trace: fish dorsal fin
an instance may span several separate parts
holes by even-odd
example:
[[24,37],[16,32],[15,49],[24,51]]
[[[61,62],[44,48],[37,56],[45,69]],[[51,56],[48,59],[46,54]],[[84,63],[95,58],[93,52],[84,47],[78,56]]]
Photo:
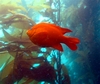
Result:
[[61,27],[57,25],[53,24],[49,24],[52,26],[56,28],[60,29],[63,34],[70,32],[72,32],[70,29]]
[[60,43],[58,44],[52,46],[52,47],[60,51],[63,51],[62,45]]
[[70,29],[61,27],[55,24],[47,23],[41,23],[41,27],[42,25],[45,26],[43,25],[48,26],[49,24],[49,26],[59,29],[62,33],[63,34],[70,32],[72,32]]
[[65,28],[60,28],[62,33],[64,34],[69,32],[73,32],[69,29]]

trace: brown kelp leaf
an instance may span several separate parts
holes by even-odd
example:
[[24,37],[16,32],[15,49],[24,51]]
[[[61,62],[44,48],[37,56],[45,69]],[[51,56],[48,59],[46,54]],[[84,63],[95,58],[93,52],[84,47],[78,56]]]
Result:
[[22,29],[20,29],[14,28],[12,32],[11,30],[11,36],[13,36],[15,38],[21,38],[22,33]]
[[6,36],[7,40],[14,42],[19,42],[17,43],[24,42],[29,42],[31,41],[27,38],[28,39],[16,38],[12,36],[7,32],[3,29],[2,28],[5,38]]
[[30,43],[32,42],[28,39],[16,39],[12,41],[11,42],[11,43],[15,43],[22,44]]
[[[78,8],[73,5],[72,5],[67,8],[63,10],[64,11],[60,13],[62,13],[61,16],[61,21],[63,21],[63,24],[66,25],[66,21],[70,21],[70,23],[74,23],[74,22],[78,16],[78,10],[77,12]],[[76,22],[77,23],[79,20],[76,21]],[[65,12],[66,12],[66,13],[65,14]]]
[[[37,81],[36,80],[32,81],[32,83],[30,84],[41,84]],[[27,83],[26,82],[26,84],[27,84]]]
[[27,30],[23,30],[21,37],[23,39],[29,39],[28,35],[26,34]]
[[50,6],[46,4],[45,4],[40,5],[44,8],[49,9],[47,8],[52,8]]
[[34,1],[33,5],[40,5],[47,2],[45,1],[47,0],[34,0],[33,3]]
[[32,79],[31,79],[23,77],[18,83],[19,84],[28,84],[34,80]]
[[1,80],[8,76],[11,71],[13,70],[14,60],[13,60],[8,64],[7,64],[3,70],[2,69],[0,80]]
[[12,51],[8,51],[9,54],[14,57],[16,56],[16,52]]
[[31,25],[26,21],[21,21],[13,23],[10,25],[13,26],[15,28],[23,29],[27,29],[31,28]]
[[7,61],[10,56],[11,55],[7,52],[9,51],[2,51],[4,52],[0,52],[0,67]]
[[43,5],[39,5],[29,6],[29,8],[33,8],[32,9],[39,12],[41,10],[45,8],[48,9],[46,8],[50,8],[50,6],[49,5],[41,4]]
[[0,47],[4,45],[1,41],[0,43]]
[[15,11],[8,11],[13,14],[8,17],[3,19],[2,20],[1,22],[2,24],[7,26],[8,24],[8,28],[10,26],[16,27],[14,28],[24,29],[28,29],[32,26],[36,24],[35,23],[32,19],[27,16],[23,14],[14,12]]
[[22,1],[20,0],[15,1],[11,0],[6,0],[8,1],[4,0],[0,0],[1,3],[4,4],[11,4],[11,3],[13,4],[16,3],[14,4],[19,3]]
[[1,70],[1,72],[0,76],[2,73],[2,71],[9,62],[11,58],[11,56],[6,60],[7,61],[3,63],[5,64],[2,65],[0,72]]
[[57,60],[56,56],[54,56],[51,58],[52,62],[51,60],[51,65],[54,66],[57,61]]
[[[48,8],[44,11],[40,11],[39,13],[41,14],[45,17],[51,17],[53,20],[54,16],[53,13],[58,11],[57,10],[57,9]],[[45,19],[44,22],[46,22]]]
[[27,60],[23,59],[20,61],[20,64],[22,64],[22,67],[30,68],[33,64],[37,64],[37,63],[41,65],[44,64],[44,58],[42,57],[38,57],[36,58],[32,58]]
[[16,39],[7,32],[3,29],[2,29],[5,37],[10,41],[12,41]]
[[62,68],[62,72],[64,77],[62,81],[62,84],[71,84],[70,78],[68,72],[68,71],[65,65],[63,63]]
[[38,57],[38,55],[39,53],[35,51],[31,51],[33,52],[29,53],[29,56],[32,56],[34,58]]
[[41,6],[27,6],[30,8],[36,11],[39,11],[43,9]]
[[10,2],[12,1],[10,0],[6,0],[8,1],[2,0],[0,0],[0,1],[2,4],[6,4]]
[[14,20],[12,21],[17,21],[15,20],[19,21],[21,20],[24,21],[28,21],[33,25],[37,24],[31,19],[31,18],[24,14],[18,13],[14,11],[10,11],[9,9],[9,11],[12,15],[12,17],[10,17]]
[[[25,61],[21,61],[18,63],[18,67],[16,68],[20,69],[21,67],[21,72],[20,76],[21,74],[25,77],[28,77],[33,79],[34,80],[41,81],[54,82],[55,78],[56,78],[56,74],[54,68],[47,63],[43,61],[43,64],[40,63],[40,65],[36,67],[37,66],[34,66],[33,62],[32,64],[28,62],[31,62],[27,60]],[[36,65],[38,62],[35,62]],[[35,61],[34,59],[33,61]],[[51,84],[53,84],[52,82]],[[30,64],[31,64],[31,65],[30,66]],[[47,75],[47,73],[48,73],[48,74]]]
[[[29,78],[25,78],[25,77],[20,80],[22,81],[19,81],[19,84],[32,84],[30,83],[35,84],[38,84],[38,82],[33,79]],[[33,83],[33,82],[34,82],[35,83]]]
[[8,39],[4,37],[0,37],[0,41],[3,41],[7,42],[8,40]]
[[40,10],[44,9],[51,8],[50,5],[44,3],[46,3],[46,0],[34,0],[34,2],[32,6],[29,6],[29,8],[33,8],[32,9],[39,12]]
[[[24,42],[20,41],[17,41],[18,43],[22,45],[26,48],[29,48],[33,46],[37,46],[36,45],[29,41],[24,41],[26,42],[22,41]],[[28,39],[27,38],[27,40],[28,40]]]
[[29,49],[31,51],[35,51],[39,53],[40,51],[40,47],[39,47],[36,45],[32,44],[31,46],[26,49]]
[[10,13],[9,10],[14,11],[25,11],[26,13],[26,9],[23,7],[13,3],[14,4],[8,3],[10,4],[0,4],[0,7],[3,7],[1,8],[0,9],[0,15],[4,15]]

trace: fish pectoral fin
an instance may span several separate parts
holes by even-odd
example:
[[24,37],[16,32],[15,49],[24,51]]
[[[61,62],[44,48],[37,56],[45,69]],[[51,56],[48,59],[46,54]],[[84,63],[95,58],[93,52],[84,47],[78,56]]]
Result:
[[60,51],[63,51],[62,45],[60,43],[58,44],[52,46],[52,47]]

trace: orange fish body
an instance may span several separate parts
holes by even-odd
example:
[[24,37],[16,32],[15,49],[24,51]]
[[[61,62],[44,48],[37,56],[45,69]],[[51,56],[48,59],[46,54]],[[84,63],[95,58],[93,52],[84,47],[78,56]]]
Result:
[[52,47],[60,51],[63,51],[63,49],[60,43],[64,43],[65,44],[72,50],[76,50],[77,48],[76,44],[80,43],[79,42],[79,40],[80,39],[67,36],[64,36],[65,33],[71,32],[72,31],[66,28],[62,28],[54,24],[46,23],[40,23],[38,24],[37,24],[27,31],[27,33],[31,41],[35,44],[42,47]]

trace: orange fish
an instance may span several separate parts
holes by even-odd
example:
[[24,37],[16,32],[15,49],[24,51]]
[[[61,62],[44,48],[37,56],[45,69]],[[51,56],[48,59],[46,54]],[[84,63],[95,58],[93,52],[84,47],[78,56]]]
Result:
[[78,38],[68,37],[70,36],[64,36],[65,33],[72,32],[70,29],[64,28],[61,27],[54,24],[46,23],[40,23],[38,24],[37,24],[27,31],[27,34],[32,42],[37,45],[41,47],[52,47],[60,51],[63,51],[62,45],[59,43],[64,43],[65,44],[72,50],[76,50],[77,48],[76,44],[78,44],[80,42]]

